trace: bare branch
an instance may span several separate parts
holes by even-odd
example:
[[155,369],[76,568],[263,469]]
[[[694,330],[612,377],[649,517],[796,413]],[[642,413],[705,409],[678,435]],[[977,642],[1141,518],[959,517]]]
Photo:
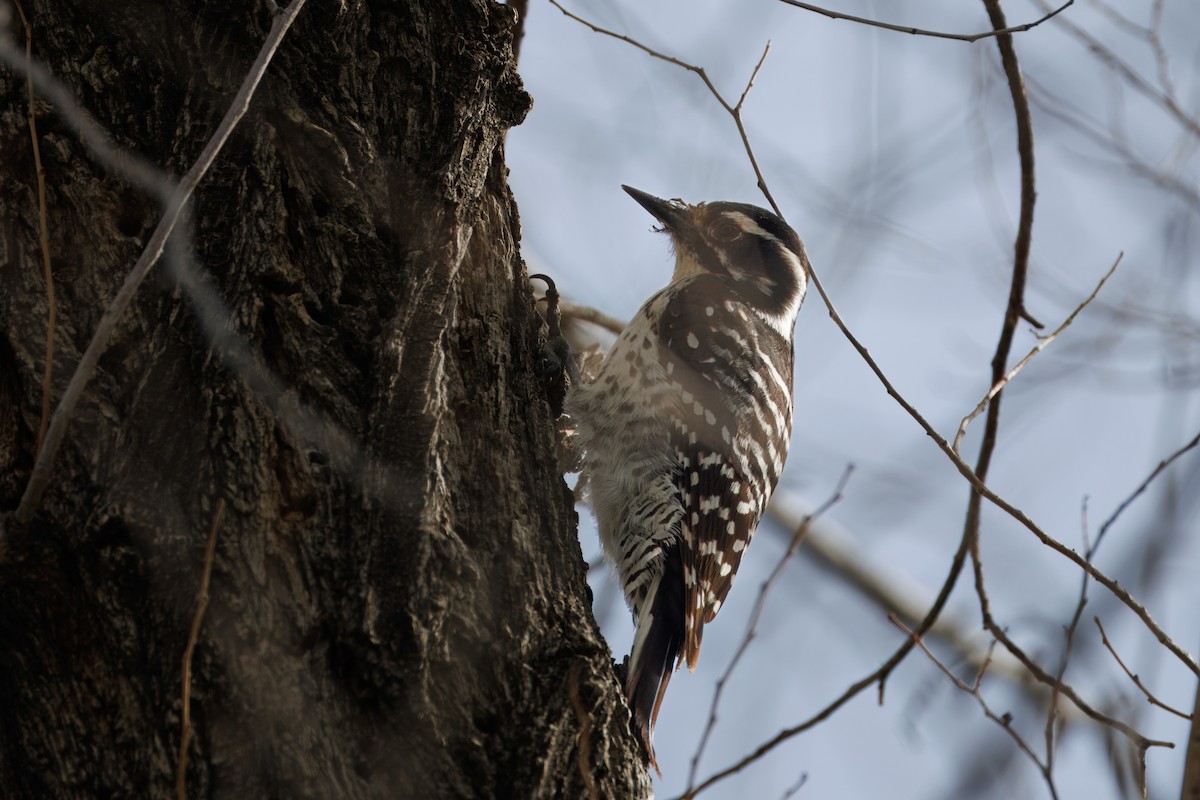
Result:
[[[1200,137],[1200,119],[1190,116],[1180,105],[1169,89],[1169,82],[1162,92],[1156,88],[1130,65],[1118,57],[1114,52],[1093,36],[1075,24],[1064,19],[1061,23],[1066,31],[1072,35],[1098,59],[1119,75],[1136,91],[1162,108],[1175,118],[1179,124],[1190,132],[1193,136]],[[1034,0],[1044,10],[1048,5],[1042,0]]]
[[1121,502],[1113,513],[1101,526],[1091,552],[1098,548],[1103,538],[1109,529],[1123,512],[1140,496],[1144,493],[1151,483],[1176,460],[1189,451],[1200,445],[1200,432],[1195,437],[1174,452],[1156,466],[1147,477],[1134,491],[1131,495]]
[[[94,375],[98,361],[108,344],[114,330],[144,279],[161,255],[184,207],[214,161],[247,109],[259,83],[284,36],[304,4],[305,0],[294,0],[276,16],[259,53],[219,126],[192,167],[172,191],[162,218],[115,298],[105,311],[51,419],[43,447],[39,453],[16,514],[17,521],[23,524],[30,521],[48,484],[54,461],[70,420],[86,386]],[[8,46],[0,41],[0,56],[8,60]]]
[[25,65],[28,99],[27,118],[35,169],[38,207],[39,241],[48,306],[45,359],[43,373],[41,411],[35,451],[40,453],[50,417],[50,409],[57,314],[57,306],[50,254],[45,179],[45,172],[42,162],[36,122],[34,82],[31,69],[32,61],[32,27],[19,0],[13,2],[22,22],[25,34]]
[[996,36],[1024,32],[1038,26],[1057,15],[1073,4],[1074,0],[1069,0],[1060,7],[1047,13],[1036,21],[1000,30],[993,30],[972,34],[960,34],[934,31],[878,21],[831,10],[796,0],[781,0],[783,3],[819,14],[835,20],[845,20],[893,31],[915,35],[969,42],[973,42]]
[[1034,79],[1029,79],[1028,84],[1039,109],[1069,126],[1086,139],[1109,151],[1123,160],[1125,165],[1132,173],[1177,196],[1194,209],[1200,209],[1200,195],[1195,186],[1168,168],[1150,162],[1137,154],[1125,138],[1087,118],[1082,112],[1072,106],[1068,99],[1049,90]]
[[[905,639],[880,667],[851,685],[840,695],[811,717],[793,726],[784,729],[733,764],[713,774],[692,789],[678,796],[677,800],[690,800],[709,787],[740,771],[756,761],[784,742],[814,727],[830,717],[839,709],[865,689],[877,683],[880,687],[881,703],[884,682],[893,669],[911,652],[915,645],[911,639]],[[918,635],[922,635],[930,629],[941,614],[956,583],[965,562],[967,546],[964,539],[953,558],[949,571],[938,594],[930,608],[915,629]]]
[[[912,588],[871,563],[858,548],[844,540],[852,534],[836,527],[836,522],[826,520],[820,523],[814,520],[807,535],[804,552],[819,563],[826,565],[833,573],[887,613],[893,613],[908,624],[915,624],[923,618],[931,601]],[[984,648],[974,635],[977,624],[968,627],[964,621],[942,615],[938,618],[925,634],[925,638],[932,636],[957,652],[963,660],[978,669],[982,668],[985,657]],[[766,513],[790,531],[796,529],[805,517],[786,500],[786,494],[776,491]],[[991,661],[989,668],[991,674],[1000,675],[1026,689],[1036,685],[1013,658]]]
[[768,40],[764,48],[763,52],[755,66],[749,79],[744,89],[739,98],[738,102],[734,107],[734,111],[740,112],[741,109],[768,54],[772,43]]
[[1113,23],[1117,26],[1134,35],[1144,37],[1147,32],[1145,27],[1135,22],[1113,7],[1104,0],[1092,0],[1092,6],[1099,11]]
[[[1151,747],[1175,748],[1172,742],[1149,739],[1127,724],[1101,712],[1085,702],[1071,686],[1050,675],[1019,646],[995,620],[991,613],[989,600],[986,590],[978,537],[971,540],[971,559],[984,627],[999,643],[1021,662],[1033,677],[1070,700],[1083,713],[1097,722],[1123,734],[1138,750],[1140,768],[1139,785],[1145,786],[1145,753]],[[1090,563],[1085,562],[1090,574]]]
[[[960,471],[982,495],[1021,524],[1037,537],[1039,541],[1065,557],[1108,590],[1135,613],[1147,628],[1155,635],[1159,642],[1169,649],[1188,669],[1200,677],[1200,667],[1192,656],[1176,644],[1153,619],[1145,608],[1115,581],[1101,572],[1074,551],[1049,536],[1021,511],[996,494],[973,474],[959,458],[952,457]],[[942,449],[950,454],[947,446]]]
[[1131,672],[1117,653],[1107,636],[1099,617],[1094,615],[1093,620],[1099,630],[1102,642],[1124,672],[1145,696],[1150,704],[1157,706],[1185,720],[1192,721],[1193,717],[1172,707],[1157,699],[1143,684],[1138,676]]
[[970,414],[963,418],[954,439],[952,447],[955,452],[959,452],[962,439],[965,435],[967,426],[986,409],[989,403],[1016,375],[1029,361],[1056,339],[1058,335],[1070,325],[1081,311],[1093,301],[1102,287],[1115,271],[1123,257],[1123,251],[1092,291],[1053,332],[1043,337],[1039,337],[1039,341],[1023,359],[1015,365],[989,390]]
[[197,596],[197,605],[182,661],[181,728],[181,736],[176,778],[178,800],[187,800],[186,783],[186,767],[188,747],[191,735],[190,716],[190,687],[192,658],[202,622],[209,600],[209,588],[218,531],[222,521],[225,509],[225,502],[223,498],[218,500],[211,523],[200,587]]
[[598,33],[626,42],[653,57],[680,67],[697,75],[726,112],[732,117],[739,132],[743,145],[757,179],[757,185],[777,215],[783,217],[782,212],[769,190],[750,143],[741,116],[741,108],[769,50],[769,41],[754,69],[745,89],[736,105],[731,105],[716,88],[709,78],[704,68],[693,65],[655,50],[628,36],[600,27],[568,11],[556,0],[548,1],[561,11],[564,15]]
[[1174,85],[1170,75],[1169,60],[1161,38],[1162,16],[1165,3],[1164,0],[1154,0],[1151,26],[1147,32],[1147,37],[1155,56],[1159,77],[1159,81],[1163,88],[1166,96],[1172,98],[1176,96]]
[[1020,750],[1037,766],[1045,781],[1052,798],[1058,799],[1057,789],[1054,783],[1049,763],[1044,763],[1020,734],[1013,726],[1011,716],[1007,713],[1000,715],[995,714],[982,696],[981,688],[983,679],[989,665],[994,643],[989,647],[988,658],[979,670],[972,684],[968,685],[958,677],[930,651],[923,641],[910,630],[894,615],[890,615],[889,620],[913,640],[921,650],[929,659],[956,688],[974,698],[986,717],[1006,732]]
[[[1056,734],[1060,717],[1059,710],[1060,687],[1062,686],[1072,653],[1079,622],[1088,601],[1087,591],[1089,578],[1086,573],[1081,577],[1079,596],[1074,612],[1065,632],[1065,641],[1058,669],[1054,677],[1051,699],[1048,704],[1046,722],[1044,731],[1045,749],[1045,773],[1047,781],[1052,781],[1055,753]],[[1084,549],[1089,561],[1094,552],[1089,545],[1087,507],[1086,496],[1081,505],[1081,537]]]
[[807,773],[802,773],[795,783],[787,789],[780,799],[783,800],[788,800],[796,795],[805,784],[808,778]]
[[[1020,167],[1021,195],[1019,224],[1014,246],[1013,265],[1006,311],[991,363],[991,384],[1002,386],[1017,324],[1022,317],[1041,327],[1024,310],[1024,293],[1027,277],[1036,191],[1032,125],[1028,102],[1011,34],[1001,33],[995,37],[1013,105]],[[957,461],[957,465],[974,487],[969,497],[959,552],[965,547],[970,554],[985,625],[989,619],[988,604],[982,581],[982,567],[979,559],[982,489],[997,442],[1001,396],[999,391],[992,396],[988,406],[983,435],[974,470],[969,469],[958,455],[956,448],[949,448],[941,437],[937,438],[940,447]],[[998,0],[982,0],[994,30],[1003,31],[1007,24]],[[1044,771],[1052,795],[1055,791],[1051,776]]]

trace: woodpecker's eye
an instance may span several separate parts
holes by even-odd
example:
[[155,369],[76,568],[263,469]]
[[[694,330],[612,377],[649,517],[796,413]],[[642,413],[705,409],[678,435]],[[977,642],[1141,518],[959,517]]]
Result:
[[731,242],[738,238],[743,232],[737,224],[729,220],[725,220],[718,223],[713,230],[713,236],[717,241],[726,243]]

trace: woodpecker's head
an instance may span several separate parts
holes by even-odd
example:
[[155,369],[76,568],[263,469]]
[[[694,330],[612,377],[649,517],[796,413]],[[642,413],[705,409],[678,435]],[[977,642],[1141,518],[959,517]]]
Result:
[[789,225],[772,212],[750,204],[719,202],[690,205],[678,200],[667,201],[628,186],[622,186],[624,190],[655,217],[672,239],[676,255],[673,283],[694,274],[712,274],[728,279],[734,288],[751,306],[780,323],[777,327],[790,329],[806,292],[808,261],[801,239]]

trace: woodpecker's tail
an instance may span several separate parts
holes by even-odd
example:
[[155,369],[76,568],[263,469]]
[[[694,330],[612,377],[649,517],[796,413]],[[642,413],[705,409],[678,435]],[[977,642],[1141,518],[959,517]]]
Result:
[[651,764],[660,775],[653,748],[653,728],[671,676],[676,667],[684,637],[685,615],[685,589],[681,551],[677,544],[664,549],[662,570],[657,580],[652,583],[638,611],[635,640],[630,660],[626,691],[637,729],[645,745]]

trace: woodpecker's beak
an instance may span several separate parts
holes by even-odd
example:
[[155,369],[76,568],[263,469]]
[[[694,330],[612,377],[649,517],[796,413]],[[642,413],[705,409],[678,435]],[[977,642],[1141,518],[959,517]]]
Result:
[[669,231],[680,234],[685,226],[688,214],[685,208],[626,185],[622,185],[623,189],[634,199],[649,212]]

